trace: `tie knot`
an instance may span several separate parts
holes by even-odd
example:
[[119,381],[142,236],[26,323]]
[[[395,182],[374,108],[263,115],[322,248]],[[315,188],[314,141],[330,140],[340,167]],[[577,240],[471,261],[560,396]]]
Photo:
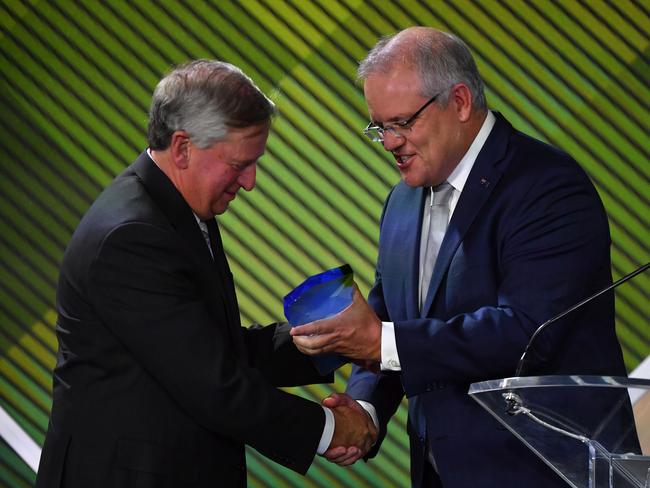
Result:
[[445,181],[445,182],[437,186],[432,188],[432,205],[447,205],[450,199],[454,189],[452,185]]

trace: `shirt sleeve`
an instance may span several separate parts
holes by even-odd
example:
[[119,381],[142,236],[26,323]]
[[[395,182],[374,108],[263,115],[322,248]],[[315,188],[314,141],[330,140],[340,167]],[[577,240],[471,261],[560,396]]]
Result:
[[376,428],[379,429],[379,424],[377,415],[375,407],[370,403],[366,401],[360,400],[356,400],[359,404],[370,416],[371,417]]
[[327,450],[330,446],[334,431],[335,427],[335,421],[334,416],[332,412],[329,408],[323,407],[325,414],[325,423],[320,441],[317,450],[317,455],[323,455]]

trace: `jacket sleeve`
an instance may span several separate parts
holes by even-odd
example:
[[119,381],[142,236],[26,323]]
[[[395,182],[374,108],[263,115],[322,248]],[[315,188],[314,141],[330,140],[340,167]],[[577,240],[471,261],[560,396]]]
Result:
[[[377,414],[379,425],[378,439],[366,457],[374,457],[378,452],[387,432],[387,426],[391,418],[397,410],[404,397],[404,393],[399,374],[387,373],[376,374],[355,365],[352,369],[351,375],[346,388],[346,393],[358,400],[366,401],[373,405]],[[375,273],[375,282],[368,296],[368,303],[382,321],[390,321],[383,296],[380,259],[378,261]],[[383,223],[386,210],[385,203],[380,220],[380,228]],[[392,190],[385,201],[388,203]]]
[[276,386],[286,387],[322,383],[330,383],[334,381],[334,374],[322,375],[317,371],[311,358],[299,352],[295,346],[289,333],[290,327],[287,323],[276,323],[265,326],[255,324],[247,328],[243,328],[246,345],[251,366],[259,370],[270,383]]

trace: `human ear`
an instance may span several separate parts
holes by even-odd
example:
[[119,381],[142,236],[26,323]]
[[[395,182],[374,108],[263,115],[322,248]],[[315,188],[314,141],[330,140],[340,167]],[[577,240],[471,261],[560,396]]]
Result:
[[451,97],[459,122],[467,122],[471,116],[473,103],[472,94],[469,88],[465,84],[459,83],[452,88]]
[[172,163],[179,169],[186,169],[189,163],[191,150],[189,134],[184,131],[176,131],[172,135],[170,148]]

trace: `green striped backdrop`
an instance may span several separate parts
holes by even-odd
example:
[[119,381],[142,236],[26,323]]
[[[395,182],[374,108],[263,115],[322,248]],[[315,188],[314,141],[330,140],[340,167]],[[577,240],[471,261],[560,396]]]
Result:
[[[23,0],[0,0],[0,404],[40,445],[44,438],[50,404],[51,374],[56,348],[53,307],[58,264],[65,246],[80,217],[102,188],[145,147],[146,114],[151,93],[160,76],[175,64],[195,57],[219,58],[240,66],[277,102],[280,112],[259,168],[257,190],[240,197],[220,220],[225,245],[235,276],[244,324],[282,319],[281,297],[307,275],[347,262],[351,264],[364,294],[371,284],[382,200],[399,176],[380,146],[368,143],[359,133],[368,121],[362,94],[354,81],[356,64],[380,36],[417,23],[457,32],[473,50],[486,83],[489,103],[525,132],[567,150],[583,165],[599,189],[611,220],[613,272],[616,278],[648,260],[650,149],[650,4],[648,0],[462,1],[255,0],[200,2],[86,2]],[[318,458],[305,479],[249,451],[249,486],[406,486],[408,482],[408,449],[404,434],[405,413],[400,409],[378,459],[343,470]],[[617,326],[629,370],[650,353],[648,278],[646,274],[617,291]],[[0,486],[30,486],[35,476],[4,442],[0,442]],[[295,389],[300,394],[319,401],[332,390],[328,385]],[[334,390],[343,390],[348,369],[339,372]]]

